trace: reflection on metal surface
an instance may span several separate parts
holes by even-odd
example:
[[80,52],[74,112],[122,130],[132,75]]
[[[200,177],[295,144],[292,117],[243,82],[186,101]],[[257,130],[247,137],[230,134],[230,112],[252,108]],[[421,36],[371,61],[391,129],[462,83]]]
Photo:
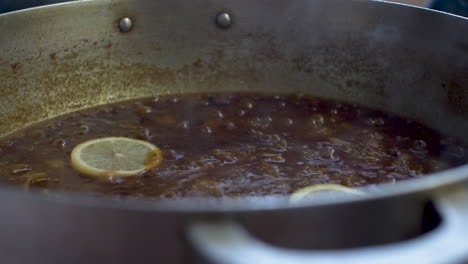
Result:
[[232,22],[231,19],[231,15],[227,13],[221,13],[216,16],[216,24],[220,27],[225,29],[230,27]]
[[402,3],[405,4],[419,6],[425,6],[431,1],[429,0],[387,0],[390,2]]
[[131,31],[133,27],[133,23],[132,19],[128,18],[129,17],[125,17],[119,20],[118,27],[121,32],[127,32]]

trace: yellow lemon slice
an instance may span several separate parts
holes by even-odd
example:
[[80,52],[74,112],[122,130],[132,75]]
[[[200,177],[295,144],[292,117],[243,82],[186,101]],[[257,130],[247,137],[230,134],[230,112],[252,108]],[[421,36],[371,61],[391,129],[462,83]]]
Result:
[[157,166],[162,162],[162,154],[159,148],[148,142],[124,137],[107,137],[90,140],[80,144],[74,148],[71,154],[71,164],[76,170],[86,175],[102,177],[117,176],[132,176]]
[[365,192],[337,184],[320,184],[316,185],[313,185],[302,188],[292,193],[289,199],[289,202],[294,204],[299,202],[303,200],[307,197],[317,192],[325,191],[342,192],[357,195],[363,195],[366,193]]

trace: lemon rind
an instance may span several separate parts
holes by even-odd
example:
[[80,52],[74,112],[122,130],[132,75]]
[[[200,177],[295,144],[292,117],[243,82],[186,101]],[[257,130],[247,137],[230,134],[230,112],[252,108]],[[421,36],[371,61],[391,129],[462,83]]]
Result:
[[356,195],[363,195],[366,193],[365,192],[338,184],[316,184],[318,185],[313,185],[302,188],[298,190],[291,194],[289,201],[291,203],[296,203],[302,200],[309,195],[310,195],[315,192],[324,191],[336,191],[343,192]]

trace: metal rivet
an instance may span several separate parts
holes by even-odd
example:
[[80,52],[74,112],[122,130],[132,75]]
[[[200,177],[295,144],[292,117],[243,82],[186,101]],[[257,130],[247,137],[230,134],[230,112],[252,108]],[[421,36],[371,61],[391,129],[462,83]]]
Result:
[[226,13],[221,13],[216,16],[216,20],[215,20],[218,27],[225,28],[229,28],[231,26],[231,22],[232,23],[230,14]]
[[120,32],[128,32],[132,30],[133,26],[133,22],[130,18],[126,17],[122,18],[121,18],[118,24],[118,29],[119,27]]

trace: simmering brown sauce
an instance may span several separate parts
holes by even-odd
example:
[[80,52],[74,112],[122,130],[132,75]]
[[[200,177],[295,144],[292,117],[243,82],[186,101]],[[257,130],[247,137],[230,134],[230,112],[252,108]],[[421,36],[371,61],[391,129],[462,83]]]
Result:
[[[231,196],[287,194],[306,186],[315,184],[336,183],[351,187],[390,182],[418,177],[431,172],[466,163],[465,149],[452,139],[445,137],[417,122],[354,105],[325,101],[310,97],[245,94],[225,94],[213,95],[195,94],[197,95],[167,96],[136,100],[101,106],[69,114],[33,125],[0,140],[0,180],[8,183],[21,184],[27,188],[54,189],[138,197]],[[139,139],[153,143],[163,151],[163,162],[158,166],[138,176],[105,180],[82,175],[72,168],[70,162],[70,153],[75,146],[90,139],[112,136],[121,136]]]

